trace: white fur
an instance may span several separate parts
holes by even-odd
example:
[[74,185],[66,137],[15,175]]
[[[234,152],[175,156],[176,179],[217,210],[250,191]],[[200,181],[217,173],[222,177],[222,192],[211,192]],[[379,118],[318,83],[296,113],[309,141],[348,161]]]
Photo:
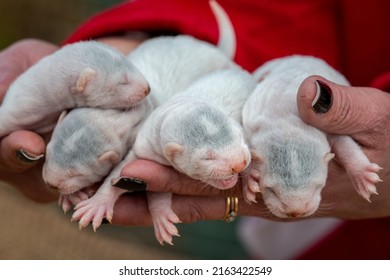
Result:
[[10,87],[0,108],[0,137],[19,129],[29,129],[41,133],[52,130],[58,117],[63,110],[78,107],[123,108],[127,108],[140,102],[149,93],[149,85],[143,76],[124,56],[114,49],[101,43],[93,41],[86,41],[65,46],[54,53],[44,58],[30,68],[15,80]]
[[[140,131],[133,149],[137,157],[151,159],[165,165],[172,165],[178,170],[195,179],[200,180],[217,188],[228,188],[234,186],[235,182],[225,186],[223,181],[237,175],[237,171],[232,173],[232,168],[244,161],[248,164],[250,160],[249,152],[242,133],[240,113],[245,100],[255,87],[254,79],[245,71],[238,69],[231,69],[214,72],[198,80],[184,91],[178,94],[155,110]],[[227,140],[224,136],[232,138]]]
[[226,69],[235,67],[231,59],[214,46],[210,44],[186,35],[181,35],[173,37],[158,37],[148,40],[143,43],[128,56],[132,62],[144,75],[150,84],[151,90],[161,104],[165,102],[178,92],[183,90],[190,84],[197,79],[208,73],[221,69]]
[[235,55],[236,49],[236,37],[233,24],[230,20],[228,15],[224,9],[214,0],[210,0],[209,3],[217,21],[217,24],[219,28],[219,33],[218,48],[229,57],[233,59]]
[[[258,79],[259,83],[253,93],[248,99],[243,109],[243,125],[253,154],[251,174],[244,187],[244,195],[248,201],[255,201],[255,193],[261,191],[265,203],[273,214],[280,217],[296,217],[309,216],[317,210],[321,199],[321,191],[326,182],[328,162],[332,159],[331,149],[326,137],[332,137],[302,121],[298,114],[296,97],[298,89],[303,80],[311,75],[319,75],[341,85],[350,85],[343,76],[320,59],[308,56],[296,55],[273,60],[265,64],[254,72],[254,76]],[[357,158],[367,158],[351,138],[343,135],[356,145],[344,145],[343,150],[349,154],[355,154]],[[355,167],[361,171],[368,167],[363,164],[354,163]],[[337,158],[347,158],[337,151],[337,143],[335,151]]]
[[[177,170],[195,179],[220,189],[232,188],[237,182],[238,174],[250,163],[250,154],[241,129],[239,112],[245,100],[255,87],[255,83],[251,76],[242,70],[235,69],[233,70],[223,70],[212,73],[200,79],[183,92],[178,94],[155,110],[145,124],[137,137],[133,149],[134,157],[153,160],[165,165],[173,166]],[[161,243],[165,242],[172,243],[172,235],[177,235],[177,230],[173,223],[179,221],[171,206],[171,195],[151,193],[148,196],[149,208],[154,220],[155,229],[157,240]]]

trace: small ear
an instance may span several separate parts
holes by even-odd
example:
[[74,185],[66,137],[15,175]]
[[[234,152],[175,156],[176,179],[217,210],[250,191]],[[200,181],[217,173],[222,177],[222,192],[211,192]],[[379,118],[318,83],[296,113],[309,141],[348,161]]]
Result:
[[82,70],[77,81],[76,86],[76,91],[79,93],[85,92],[84,91],[88,83],[96,76],[97,72],[94,70],[90,68],[86,68]]
[[207,152],[207,157],[209,160],[213,160],[216,159],[217,156],[215,151],[211,149],[210,148]]
[[99,161],[102,162],[107,161],[113,163],[111,164],[115,164],[118,163],[119,159],[119,156],[117,152],[113,151],[107,151],[99,157]]
[[176,156],[184,151],[184,147],[179,144],[174,142],[167,143],[164,149],[164,154],[168,160],[173,161],[175,157]]
[[335,157],[335,154],[333,153],[327,153],[324,157],[324,162],[327,163]]

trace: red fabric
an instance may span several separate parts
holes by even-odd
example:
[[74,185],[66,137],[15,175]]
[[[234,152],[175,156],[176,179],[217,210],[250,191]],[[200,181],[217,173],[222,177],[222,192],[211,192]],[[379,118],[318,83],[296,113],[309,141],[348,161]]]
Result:
[[[270,1],[250,0],[217,0],[228,14],[235,28],[237,36],[237,49],[235,61],[251,72],[264,62],[270,59],[291,54],[308,54],[323,58],[346,75],[353,85],[375,86],[390,91],[390,28],[390,0],[357,1],[353,0],[274,0]],[[92,18],[86,22],[64,42],[69,43],[128,31],[169,32],[189,34],[212,43],[216,43],[218,36],[217,26],[207,0],[188,0],[184,1],[174,0],[135,0],[115,7]],[[327,237],[300,257],[302,259],[390,259],[390,219],[372,219],[374,220],[352,221],[346,222],[332,234]]]
[[[390,25],[390,2],[386,0],[358,1],[352,0],[280,0],[266,1],[244,0],[218,0],[230,16],[237,34],[237,50],[235,61],[251,72],[264,62],[273,58],[291,54],[308,54],[323,58],[346,75],[353,85],[369,85],[376,77],[385,72],[390,72],[390,33],[387,29]],[[169,0],[162,1],[152,0],[138,0],[126,2],[90,19],[65,41],[67,43],[114,34],[131,30],[136,31],[185,33],[213,43],[217,43],[218,33],[217,26],[207,0],[189,0],[185,1]],[[380,84],[371,84],[387,91],[389,82],[381,80]]]
[[[390,19],[389,15],[390,11],[390,1],[386,0],[357,1],[355,0],[343,0],[343,6],[342,11],[343,19],[341,29],[343,30],[341,44],[342,42],[342,53],[344,73],[348,76],[349,80],[355,85],[368,85],[378,76],[386,72],[390,73]],[[381,89],[390,91],[389,86]]]
[[[336,45],[337,32],[334,20],[334,16],[337,0],[301,1],[281,0],[277,1],[227,0],[220,0],[219,2],[227,12],[235,28],[237,36],[237,51],[235,59],[239,64],[251,71],[267,60],[280,56],[296,53],[315,55],[324,58],[332,64],[337,66],[338,56],[339,51]],[[160,1],[154,0],[139,0],[126,3],[97,16],[88,21],[66,41],[70,42],[103,36],[121,31],[135,30],[150,31],[167,31],[190,34],[196,37],[213,43],[217,42],[218,35],[217,24],[209,6],[208,0],[189,0],[185,1],[169,0]]]
[[344,260],[348,259],[352,260],[367,259],[390,259],[390,243],[389,239],[390,233],[390,218],[384,218],[382,219],[376,219],[353,221],[346,222],[331,234],[326,237],[317,244],[298,257],[298,259],[319,260],[339,259]]

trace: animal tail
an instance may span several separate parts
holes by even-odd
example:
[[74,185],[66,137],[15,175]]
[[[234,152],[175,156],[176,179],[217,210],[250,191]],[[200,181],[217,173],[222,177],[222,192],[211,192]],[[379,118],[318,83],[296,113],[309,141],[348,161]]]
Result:
[[224,9],[218,4],[216,0],[209,0],[209,4],[212,10],[214,15],[215,15],[218,26],[219,32],[218,48],[230,58],[233,59],[235,55],[236,49],[236,36],[234,28],[232,23],[229,17]]

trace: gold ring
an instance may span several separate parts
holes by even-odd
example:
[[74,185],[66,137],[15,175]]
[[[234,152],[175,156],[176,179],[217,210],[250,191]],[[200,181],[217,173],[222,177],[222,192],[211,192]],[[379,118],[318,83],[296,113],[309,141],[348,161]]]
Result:
[[227,222],[227,223],[232,222],[236,219],[238,210],[238,198],[236,197],[227,197],[226,200],[226,208],[224,217],[224,221]]

